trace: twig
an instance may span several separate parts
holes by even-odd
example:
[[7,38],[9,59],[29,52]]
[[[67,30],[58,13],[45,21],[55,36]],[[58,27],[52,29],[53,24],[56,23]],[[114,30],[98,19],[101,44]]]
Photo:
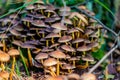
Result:
[[74,8],[83,13],[89,17],[95,20],[100,24],[104,27],[102,28],[104,28],[109,31],[113,34],[114,34],[116,38],[117,35],[118,34],[111,29],[106,26],[99,20],[93,16],[89,15],[88,13],[83,10],[80,9],[75,6],[72,8]]
[[117,48],[118,48],[118,45],[117,45],[111,49],[99,62],[90,69],[88,73],[92,73],[104,60]]
[[62,15],[63,15],[61,22],[61,25],[64,25],[64,21],[66,12],[66,2],[63,0],[62,0],[64,7],[64,11]]

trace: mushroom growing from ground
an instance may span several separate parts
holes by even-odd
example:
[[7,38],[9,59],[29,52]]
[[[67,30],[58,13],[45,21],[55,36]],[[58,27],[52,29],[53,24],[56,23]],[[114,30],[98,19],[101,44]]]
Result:
[[43,65],[43,63],[44,61],[42,60],[48,58],[48,54],[46,53],[40,53],[36,56],[35,57],[36,60],[40,60]]
[[0,73],[0,77],[3,79],[0,79],[1,80],[8,80],[9,76],[9,73],[6,71],[1,71]]
[[59,50],[55,50],[57,51],[50,52],[49,55],[52,57],[57,58],[57,75],[59,75],[59,69],[60,71],[59,66],[59,59],[64,59],[66,56],[64,53]]
[[55,77],[56,75],[52,69],[51,70],[51,66],[56,65],[57,64],[57,60],[53,58],[50,58],[46,59],[43,63],[43,64],[45,68],[48,67],[49,67],[50,71],[51,71],[50,74]]
[[8,51],[8,53],[13,59],[11,71],[10,76],[10,80],[12,80],[12,78],[13,74],[16,61],[16,56],[18,56],[20,54],[18,50],[16,49],[12,49]]
[[6,53],[2,51],[0,51],[0,59],[2,71],[4,71],[5,68],[4,63],[9,61],[10,60],[10,56]]

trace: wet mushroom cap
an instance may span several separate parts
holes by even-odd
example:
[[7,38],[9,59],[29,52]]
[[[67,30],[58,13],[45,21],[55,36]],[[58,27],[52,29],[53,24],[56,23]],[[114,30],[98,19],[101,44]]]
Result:
[[57,51],[50,52],[49,54],[51,57],[58,58],[65,58],[66,56],[64,53],[59,50],[55,50]]
[[75,52],[75,49],[72,47],[68,45],[62,45],[61,48],[67,51],[71,52]]
[[48,54],[46,53],[40,53],[36,56],[35,57],[36,60],[42,59],[44,59],[48,58]]
[[63,36],[60,38],[59,38],[58,42],[63,43],[67,42],[73,39],[72,38],[72,37],[68,35],[69,36],[66,35],[64,36]]
[[96,80],[96,76],[94,74],[90,73],[83,73],[85,74],[81,75],[80,79],[83,80]]
[[57,60],[53,58],[50,58],[46,59],[43,63],[43,65],[47,67],[48,65],[48,67],[51,66],[52,66],[57,64]]
[[73,41],[71,42],[74,43],[79,43],[84,41],[84,39],[82,38],[78,38]]
[[45,38],[51,38],[60,37],[60,35],[56,33],[52,33],[48,34]]
[[1,71],[0,73],[0,77],[1,77],[6,80],[7,79],[9,78],[9,73],[6,71]]
[[87,51],[91,50],[91,47],[89,47],[84,45],[82,46],[77,48],[77,51]]
[[41,20],[34,20],[32,23],[32,25],[39,27],[46,27],[45,23]]
[[8,54],[11,56],[15,56],[20,55],[20,52],[16,49],[12,49],[8,51]]
[[74,69],[75,67],[75,66],[68,64],[64,64],[62,67],[62,69]]
[[73,79],[78,80],[80,79],[80,76],[79,75],[75,73],[70,73],[72,74],[68,74],[67,78],[68,76],[68,79],[72,79],[71,80]]
[[0,53],[0,62],[8,62],[10,60],[10,56],[6,53]]
[[85,61],[94,61],[94,58],[89,54],[88,54],[84,57],[82,57],[82,60]]
[[56,29],[63,30],[67,30],[67,27],[65,26],[60,23],[54,23],[54,25],[53,23],[51,27]]

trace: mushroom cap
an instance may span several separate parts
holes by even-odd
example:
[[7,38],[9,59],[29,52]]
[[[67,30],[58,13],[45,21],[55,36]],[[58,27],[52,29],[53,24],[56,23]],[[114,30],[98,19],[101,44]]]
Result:
[[0,35],[0,39],[3,39],[8,38],[7,34],[3,33],[1,34]]
[[24,43],[19,40],[15,40],[11,43],[18,46],[20,46]]
[[36,61],[37,60],[44,59],[48,58],[48,54],[46,53],[39,53],[39,54],[35,56]]
[[62,23],[54,23],[54,25],[53,23],[51,27],[56,29],[63,30],[67,30],[67,27],[63,25],[60,24]]
[[85,35],[91,35],[94,31],[90,29],[86,29],[85,31]]
[[73,41],[72,42],[72,43],[76,43],[83,42],[85,40],[82,38],[78,38]]
[[54,77],[50,76],[51,77],[48,77],[44,80],[63,80],[65,79],[61,76]]
[[72,79],[71,80],[73,79],[78,80],[80,79],[80,76],[79,75],[75,73],[70,73],[72,74],[68,74],[67,78],[68,76],[68,79]]
[[10,56],[6,53],[2,52],[4,53],[0,53],[0,62],[6,62],[10,60]]
[[8,54],[11,56],[16,56],[20,54],[20,52],[16,49],[12,49],[8,51]]
[[49,48],[51,48],[56,47],[60,45],[59,43],[54,43],[56,44],[52,44]]
[[41,20],[34,20],[32,23],[32,25],[39,27],[46,27],[45,23]]
[[73,29],[69,29],[67,33],[70,34],[70,33],[79,32],[79,30],[75,28],[71,28]]
[[81,80],[96,80],[96,76],[94,74],[90,73],[83,73],[85,74],[81,75],[80,79],[81,77]]
[[45,38],[51,38],[60,37],[60,35],[56,33],[52,33],[48,34]]
[[6,71],[1,71],[0,73],[0,77],[4,79],[7,79],[8,80],[9,76],[9,73]]
[[72,21],[70,19],[66,19],[65,18],[64,23],[71,25],[72,25]]
[[24,43],[20,46],[23,48],[37,48],[33,45],[29,44],[26,43]]
[[89,54],[88,54],[84,57],[82,57],[82,60],[85,61],[94,61],[94,58]]
[[49,49],[48,47],[44,47],[41,51],[42,52],[49,52],[55,50],[53,49]]
[[82,46],[77,48],[77,51],[87,51],[91,50],[91,47],[89,47],[84,45]]
[[64,53],[59,50],[55,50],[57,51],[50,52],[49,54],[51,57],[58,58],[65,58],[66,56]]
[[89,46],[92,48],[100,46],[99,45],[99,43],[97,42],[93,42],[88,45]]
[[72,37],[68,35],[69,36],[66,35],[64,36],[63,36],[60,38],[59,38],[58,42],[63,43],[67,42],[73,39],[72,38]]
[[62,69],[74,69],[75,67],[75,66],[68,64],[64,64],[62,67]]
[[56,21],[55,18],[45,18],[45,22],[48,23],[52,23]]
[[67,51],[71,52],[75,52],[75,49],[72,47],[68,45],[62,45],[61,48]]
[[47,67],[52,66],[57,64],[57,60],[53,58],[49,58],[47,59],[43,62],[44,67],[45,66],[49,66]]
[[9,29],[9,30],[12,35],[19,36],[21,35],[21,33],[14,29]]

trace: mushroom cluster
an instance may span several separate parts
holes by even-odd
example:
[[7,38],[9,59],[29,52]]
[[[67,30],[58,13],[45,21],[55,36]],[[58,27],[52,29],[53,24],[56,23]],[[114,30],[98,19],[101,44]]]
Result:
[[[34,66],[38,68],[43,68],[45,74],[49,74],[53,76],[58,76],[63,74],[65,75],[73,72],[75,68],[78,68],[85,69],[89,66],[89,62],[94,61],[94,59],[91,55],[91,52],[93,52],[97,51],[100,47],[101,39],[100,41],[101,33],[102,29],[103,29],[101,25],[97,23],[94,19],[90,18],[83,14],[79,12],[73,12],[70,7],[66,7],[66,10],[64,15],[62,14],[64,13],[64,7],[57,8],[50,4],[45,4],[43,1],[39,0],[32,4],[28,5],[30,6],[26,6],[26,8],[18,13],[17,12],[9,15],[2,19],[0,19],[0,27],[1,25],[0,32],[0,38],[1,40],[0,45],[0,49],[1,49],[5,52],[7,52],[10,48],[11,46],[15,48],[19,47],[27,51],[28,62],[28,66],[32,67]],[[16,50],[15,54],[10,51],[9,50],[9,55],[13,58],[13,61],[12,70],[14,70],[15,56],[20,54]],[[94,16],[94,14],[86,9],[86,8],[82,6],[78,7],[86,11],[90,14]],[[83,65],[79,64],[79,60],[81,60],[86,63]],[[65,23],[61,25],[62,17],[64,16],[65,18],[63,22]],[[37,63],[41,64],[40,66],[36,65],[33,61],[33,60],[37,61]]]

